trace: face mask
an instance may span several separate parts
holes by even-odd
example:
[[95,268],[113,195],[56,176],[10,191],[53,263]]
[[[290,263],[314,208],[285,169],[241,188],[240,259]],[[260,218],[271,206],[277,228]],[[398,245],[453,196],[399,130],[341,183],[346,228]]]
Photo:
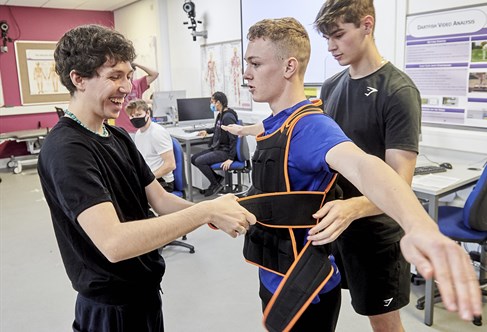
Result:
[[145,126],[148,120],[149,119],[144,116],[144,117],[134,118],[130,119],[130,120],[134,127],[139,128],[141,128]]
[[217,112],[217,110],[215,104],[210,104],[210,110],[213,112]]

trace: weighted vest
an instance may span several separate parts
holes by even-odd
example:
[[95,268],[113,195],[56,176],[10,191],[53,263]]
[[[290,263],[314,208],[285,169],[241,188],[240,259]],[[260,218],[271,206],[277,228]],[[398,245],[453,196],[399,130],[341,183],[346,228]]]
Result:
[[[253,166],[252,187],[249,192],[249,196],[239,199],[239,203],[255,215],[258,222],[250,228],[245,237],[243,253],[246,261],[284,277],[264,312],[263,323],[269,331],[289,331],[333,274],[334,270],[328,258],[329,253],[325,246],[314,246],[304,240],[308,229],[316,225],[318,220],[312,218],[312,214],[320,209],[326,201],[334,199],[334,188],[335,176],[324,192],[300,191],[291,191],[288,173],[288,164],[289,148],[293,130],[296,124],[302,117],[312,114],[324,114],[317,104],[302,106],[292,114],[277,131],[270,135],[257,137],[257,148],[252,159]],[[302,232],[294,232],[303,228]]]

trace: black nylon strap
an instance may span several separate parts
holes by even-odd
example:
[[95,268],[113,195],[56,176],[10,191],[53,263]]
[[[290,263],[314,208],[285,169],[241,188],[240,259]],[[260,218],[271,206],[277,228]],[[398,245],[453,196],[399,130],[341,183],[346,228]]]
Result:
[[307,226],[312,227],[316,225],[316,221],[311,215],[318,211],[323,200],[323,193],[304,193],[300,194],[283,192],[282,194],[262,195],[258,195],[250,196],[239,201],[240,204],[256,216],[257,221],[270,227],[275,226],[291,227],[296,226]]
[[275,302],[271,301],[265,313],[267,314],[264,323],[269,332],[274,332],[289,331],[305,310],[309,305],[315,292],[322,288],[329,279],[334,270],[328,257],[327,249],[323,246],[316,246],[310,245],[306,247],[298,258],[296,264],[290,268],[286,275],[286,279],[283,280],[284,283],[279,293],[274,294]]

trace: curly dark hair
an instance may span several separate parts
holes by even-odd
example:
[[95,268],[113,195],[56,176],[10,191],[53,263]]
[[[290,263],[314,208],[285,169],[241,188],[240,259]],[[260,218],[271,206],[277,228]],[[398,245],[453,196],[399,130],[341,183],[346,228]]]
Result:
[[135,50],[131,41],[127,39],[120,33],[106,27],[99,25],[93,24],[79,26],[68,31],[63,36],[58,42],[54,53],[54,57],[56,65],[55,69],[63,85],[67,88],[72,96],[76,90],[76,88],[71,81],[70,74],[72,70],[76,71],[80,76],[88,78],[94,77],[97,73],[97,69],[103,65],[107,60],[111,60],[116,63],[121,62],[132,62],[136,56]]
[[217,91],[212,96],[213,99],[220,102],[222,105],[224,110],[228,105],[228,101],[227,97],[223,92]]

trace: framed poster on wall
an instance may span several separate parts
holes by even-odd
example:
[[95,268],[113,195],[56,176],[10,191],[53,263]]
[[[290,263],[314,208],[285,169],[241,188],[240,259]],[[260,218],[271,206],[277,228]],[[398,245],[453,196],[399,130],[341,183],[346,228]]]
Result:
[[487,128],[487,5],[481,5],[450,10],[411,15],[407,19],[407,29],[405,53],[405,71],[413,80],[421,93],[422,107],[422,122],[426,123]]
[[24,41],[16,41],[15,44],[18,75],[19,75],[19,85],[22,105],[35,104],[41,104],[63,102],[69,101],[70,97],[69,92],[61,83],[59,77],[55,72],[54,51],[56,46],[56,42]]
[[251,109],[251,96],[247,88],[242,86],[241,50],[241,44],[240,40],[221,43],[205,45],[202,46],[202,90],[204,95],[211,95],[216,91],[220,91],[224,92],[228,99],[228,103],[229,107],[237,109]]

